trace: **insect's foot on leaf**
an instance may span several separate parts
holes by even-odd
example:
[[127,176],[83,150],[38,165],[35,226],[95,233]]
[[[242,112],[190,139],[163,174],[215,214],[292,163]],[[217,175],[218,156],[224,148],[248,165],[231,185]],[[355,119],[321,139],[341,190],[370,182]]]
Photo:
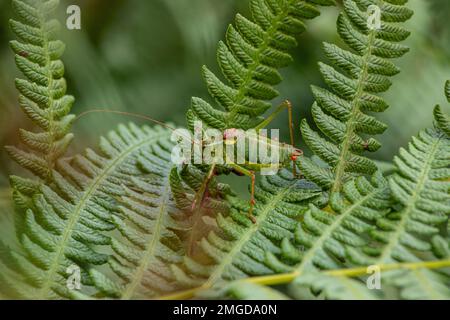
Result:
[[257,223],[256,217],[252,214],[248,213],[250,214],[248,216],[252,223],[255,224]]

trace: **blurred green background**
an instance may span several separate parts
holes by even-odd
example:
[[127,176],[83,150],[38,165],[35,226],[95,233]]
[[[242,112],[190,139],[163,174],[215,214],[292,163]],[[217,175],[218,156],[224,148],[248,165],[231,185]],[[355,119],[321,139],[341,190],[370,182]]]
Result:
[[[248,0],[98,0],[68,1],[62,0],[60,18],[64,23],[67,16],[64,11],[70,3],[80,5],[82,12],[82,31],[62,30],[61,38],[68,45],[64,57],[69,90],[78,99],[72,112],[78,114],[87,110],[99,108],[140,113],[157,119],[183,125],[185,112],[189,105],[191,96],[208,97],[200,73],[201,64],[206,64],[216,71],[215,52],[217,43],[223,36],[227,27],[237,10],[248,16]],[[431,125],[432,108],[438,103],[444,104],[443,84],[450,76],[450,0],[410,0],[410,6],[416,11],[408,26],[413,35],[407,41],[412,51],[397,63],[402,67],[402,73],[394,78],[394,85],[385,97],[391,107],[380,117],[389,124],[389,129],[380,139],[384,146],[374,157],[387,161],[421,128]],[[335,26],[337,8],[328,8],[323,10],[322,16],[310,23],[308,32],[299,37],[299,46],[293,54],[296,64],[282,71],[285,81],[278,87],[281,93],[280,99],[289,99],[294,102],[296,129],[301,118],[309,117],[312,98],[309,88],[311,84],[322,85],[316,61],[324,60],[321,51],[321,41],[338,41]],[[17,144],[18,128],[31,126],[18,107],[14,78],[19,77],[8,42],[13,37],[8,27],[8,21],[12,16],[10,0],[0,0],[0,145]],[[131,118],[108,114],[92,114],[78,120],[74,126],[76,137],[72,152],[78,152],[88,146],[96,146],[99,136],[115,128],[119,122],[144,122]],[[7,175],[20,170],[8,158],[2,148],[0,155],[0,188],[8,186]],[[287,115],[282,115],[272,126],[281,129],[287,142]],[[10,194],[0,191],[0,203],[4,194]]]

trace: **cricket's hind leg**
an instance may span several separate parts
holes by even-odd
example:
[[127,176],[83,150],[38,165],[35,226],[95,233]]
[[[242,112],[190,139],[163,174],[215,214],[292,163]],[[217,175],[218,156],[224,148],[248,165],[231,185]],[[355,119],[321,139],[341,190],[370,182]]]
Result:
[[256,203],[255,196],[255,187],[256,177],[255,172],[247,169],[241,166],[235,164],[231,164],[231,166],[236,173],[240,175],[244,175],[250,177],[251,179],[251,191],[250,204],[250,208],[248,214],[248,218],[256,225],[257,221],[254,215],[253,216],[254,207]]

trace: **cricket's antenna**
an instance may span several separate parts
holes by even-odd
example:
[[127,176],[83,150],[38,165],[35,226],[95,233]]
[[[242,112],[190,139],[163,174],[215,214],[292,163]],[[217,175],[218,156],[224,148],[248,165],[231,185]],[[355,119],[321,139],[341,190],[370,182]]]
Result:
[[170,126],[163,122],[141,114],[134,113],[123,111],[112,110],[106,109],[92,109],[94,110],[89,110],[81,113],[75,118],[74,122],[78,121],[79,119],[89,114],[96,113],[108,113],[133,117],[149,121],[162,126],[173,131],[177,129]]
[[[77,121],[84,116],[94,113],[108,113],[112,114],[123,115],[132,117],[145,120],[159,125],[172,131],[174,133],[177,129],[163,122],[142,114],[135,113],[123,111],[104,109],[93,109],[83,112],[76,117],[74,121],[75,122]],[[183,136],[189,140],[193,142],[192,143],[201,145],[201,140],[200,142],[190,136],[184,135],[186,134],[179,134]]]

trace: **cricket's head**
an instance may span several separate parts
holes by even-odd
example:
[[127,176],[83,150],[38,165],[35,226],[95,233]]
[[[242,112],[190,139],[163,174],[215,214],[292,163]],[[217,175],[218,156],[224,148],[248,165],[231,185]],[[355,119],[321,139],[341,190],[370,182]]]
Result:
[[293,161],[295,162],[300,157],[304,154],[303,151],[297,148],[296,147],[286,143],[279,143],[279,163],[283,166],[289,166]]
[[242,130],[234,128],[228,128],[230,129],[226,129],[223,134],[223,139],[226,145],[227,144],[235,144],[239,138],[245,138],[245,132]]
[[292,152],[290,157],[292,161],[296,161],[298,158],[299,157],[303,155],[304,154],[302,150],[298,149],[299,148],[292,147]]

